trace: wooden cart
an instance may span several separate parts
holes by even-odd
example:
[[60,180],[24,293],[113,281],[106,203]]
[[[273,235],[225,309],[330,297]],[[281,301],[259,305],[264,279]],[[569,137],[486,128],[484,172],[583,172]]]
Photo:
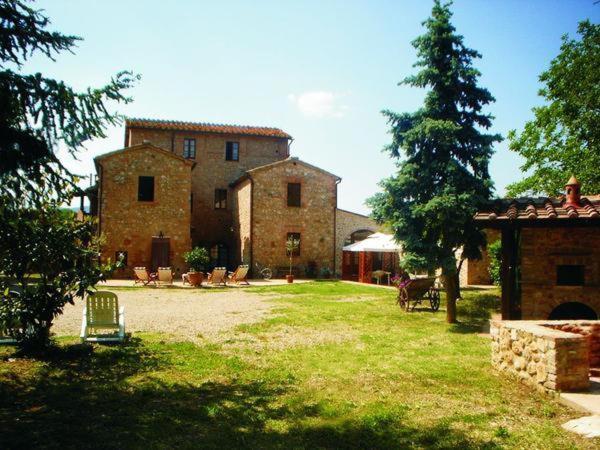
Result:
[[407,311],[413,310],[418,304],[422,304],[423,301],[429,301],[431,309],[434,313],[440,308],[440,290],[435,285],[436,277],[429,277],[427,278],[416,278],[398,286],[399,292],[397,302],[399,306]]

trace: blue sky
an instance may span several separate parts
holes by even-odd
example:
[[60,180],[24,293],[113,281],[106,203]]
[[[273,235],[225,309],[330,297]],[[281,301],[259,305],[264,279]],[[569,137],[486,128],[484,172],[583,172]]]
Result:
[[[293,136],[292,154],[341,176],[339,207],[365,213],[364,200],[378,190],[377,181],[394,173],[394,163],[380,149],[389,141],[388,128],[380,112],[384,107],[399,111],[413,111],[421,105],[424,91],[396,85],[403,77],[414,72],[415,54],[410,42],[422,32],[421,22],[429,15],[432,2],[423,0],[383,1],[149,1],[119,0],[87,1],[47,0],[36,3],[48,13],[55,29],[83,37],[74,55],[62,54],[55,63],[36,57],[25,68],[64,80],[78,88],[103,84],[112,74],[127,68],[143,75],[140,83],[130,92],[135,102],[117,109],[127,116],[281,127]],[[600,18],[600,7],[591,0],[455,0],[453,23],[468,45],[484,55],[475,65],[482,71],[481,83],[498,99],[488,110],[496,116],[493,131],[506,135],[509,129],[519,129],[532,117],[531,108],[540,104],[538,76],[559,51],[561,34],[568,33],[574,37],[578,21],[588,18],[597,23]],[[519,158],[507,150],[507,141],[497,145],[490,169],[499,195],[503,195],[506,184],[521,178]],[[68,161],[68,166],[79,174],[93,173],[93,156],[123,147],[123,127],[111,128],[107,139],[90,142],[77,161]]]

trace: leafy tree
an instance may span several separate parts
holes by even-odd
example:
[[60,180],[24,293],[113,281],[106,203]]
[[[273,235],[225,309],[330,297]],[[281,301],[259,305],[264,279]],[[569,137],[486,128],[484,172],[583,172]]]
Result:
[[545,85],[538,93],[546,100],[547,104],[533,109],[535,117],[532,121],[527,122],[521,135],[512,130],[508,136],[510,143],[509,148],[524,158],[525,162],[520,169],[531,173],[526,178],[508,186],[508,195],[515,196],[526,193],[533,194],[557,195],[563,191],[565,182],[570,175],[574,174],[582,184],[582,192],[589,194],[600,194],[600,126],[600,25],[584,21],[578,25],[578,32],[581,37],[579,41],[563,36],[560,54],[552,61],[548,70],[542,73],[539,79]]
[[485,241],[483,235],[474,225],[472,217],[477,208],[490,197],[493,187],[488,170],[488,163],[493,150],[493,144],[501,139],[500,135],[484,133],[480,130],[490,128],[492,117],[482,112],[482,108],[495,100],[487,90],[478,86],[479,71],[473,67],[472,60],[482,56],[463,44],[463,37],[457,34],[451,22],[450,4],[442,4],[436,0],[430,17],[423,23],[427,32],[413,41],[418,57],[415,67],[420,69],[416,75],[406,77],[401,83],[420,88],[428,88],[423,107],[414,113],[396,113],[388,110],[382,111],[391,126],[392,143],[385,148],[398,161],[398,174],[381,182],[382,192],[368,200],[376,220],[387,223],[393,230],[397,239],[403,243],[404,255],[403,266],[409,269],[425,269],[432,271],[440,267],[447,296],[447,320],[453,323],[456,319],[455,303],[459,293],[456,251],[463,246],[463,257],[478,257]]
[[501,240],[499,239],[488,245],[487,249],[490,261],[488,269],[491,279],[494,285],[501,286],[501,273],[502,253]]
[[[120,117],[109,112],[107,104],[112,101],[126,103],[132,100],[121,93],[139,78],[130,72],[120,72],[104,87],[77,92],[61,81],[45,77],[41,73],[23,74],[24,63],[34,54],[40,53],[53,60],[60,51],[71,51],[80,38],[48,30],[49,20],[44,14],[20,0],[0,0],[0,267],[3,273],[0,277],[0,318],[18,320],[20,329],[15,332],[24,347],[43,347],[49,343],[49,331],[54,317],[61,312],[64,305],[92,288],[102,276],[102,268],[98,265],[93,223],[88,221],[76,222],[73,215],[65,215],[60,210],[60,205],[71,200],[77,192],[77,177],[66,169],[56,154],[58,144],[63,143],[73,157],[86,140],[105,136],[105,126],[119,123]],[[20,294],[9,294],[12,289]],[[32,271],[38,274],[31,278]]]

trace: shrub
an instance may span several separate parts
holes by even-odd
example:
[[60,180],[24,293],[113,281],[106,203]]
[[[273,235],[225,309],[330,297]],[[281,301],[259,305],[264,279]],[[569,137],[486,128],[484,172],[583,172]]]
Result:
[[189,266],[191,271],[199,272],[204,270],[210,259],[207,249],[202,247],[196,247],[189,252],[185,252],[183,256],[185,261]]
[[501,242],[500,240],[496,240],[496,241],[488,245],[488,253],[490,261],[488,270],[493,284],[497,285],[501,285],[501,259],[502,255]]
[[93,289],[96,283],[105,279],[114,267],[110,262],[102,266],[99,261],[99,244],[95,234],[95,224],[91,219],[77,220],[73,213],[66,214],[55,205],[44,205],[35,209],[13,208],[0,200],[0,265],[4,274],[0,281],[0,323],[14,325],[8,331],[18,342],[21,348],[28,351],[41,350],[51,344],[50,331],[54,319],[61,314],[67,303],[73,304],[76,298],[82,298]]

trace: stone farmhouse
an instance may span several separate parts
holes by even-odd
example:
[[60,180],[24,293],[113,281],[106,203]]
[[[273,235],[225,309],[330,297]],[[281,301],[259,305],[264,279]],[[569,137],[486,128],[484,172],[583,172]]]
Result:
[[300,246],[294,259],[294,270],[298,276],[340,273],[341,247],[355,237],[377,231],[377,225],[368,217],[337,209],[337,191],[340,177],[289,155],[292,136],[276,128],[140,119],[128,119],[125,123],[125,137],[124,148],[96,157],[97,185],[86,192],[91,204],[91,213],[97,215],[99,231],[103,238],[102,259],[123,257],[126,267],[116,276],[129,277],[134,266],[144,266],[154,269],[160,266],[170,266],[178,274],[188,270],[182,255],[195,246],[206,247],[210,251],[211,266],[225,266],[231,269],[241,263],[272,267],[280,276],[288,264],[285,243],[289,237],[299,238]]

